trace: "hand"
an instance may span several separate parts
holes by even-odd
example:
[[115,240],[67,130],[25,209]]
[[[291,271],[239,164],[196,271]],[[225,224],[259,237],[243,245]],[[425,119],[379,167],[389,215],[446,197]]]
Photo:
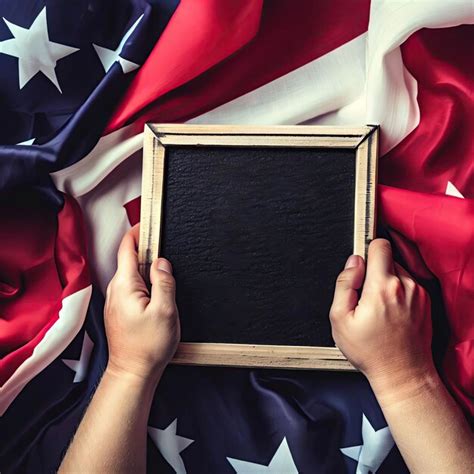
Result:
[[108,370],[115,373],[128,374],[156,382],[175,352],[180,338],[180,327],[177,307],[175,301],[175,283],[170,262],[163,258],[156,259],[150,268],[151,296],[138,270],[137,250],[139,225],[135,225],[123,238],[118,253],[118,268],[108,287],[104,312],[105,326],[109,349]]
[[423,288],[415,282],[403,268],[393,261],[390,243],[383,239],[375,239],[369,246],[366,278],[359,301],[358,290],[362,287],[365,271],[365,264],[362,258],[354,255],[349,258],[344,269],[338,277],[333,302],[330,313],[333,337],[337,345],[352,364],[366,375],[374,390],[384,391],[434,371],[431,352],[431,338],[432,334],[429,297]]

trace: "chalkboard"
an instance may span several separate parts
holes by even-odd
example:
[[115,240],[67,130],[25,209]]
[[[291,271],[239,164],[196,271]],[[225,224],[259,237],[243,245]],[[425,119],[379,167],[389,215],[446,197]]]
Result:
[[177,302],[180,314],[182,342],[175,361],[185,363],[231,365],[350,369],[351,367],[334,345],[328,316],[336,278],[348,256],[353,252],[365,255],[366,246],[373,236],[374,192],[377,128],[339,129],[320,127],[240,127],[156,125],[147,128],[149,136],[145,138],[140,249],[141,270],[146,277],[149,263],[159,254],[172,261],[177,287]]

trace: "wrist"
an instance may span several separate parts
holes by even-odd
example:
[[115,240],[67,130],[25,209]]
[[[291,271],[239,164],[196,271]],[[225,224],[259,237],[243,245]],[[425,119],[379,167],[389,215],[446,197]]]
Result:
[[108,364],[103,374],[96,393],[100,392],[103,399],[108,400],[104,403],[110,403],[113,407],[120,412],[129,410],[136,413],[135,417],[145,423],[149,415],[157,385],[157,382],[117,368],[112,365]]
[[104,375],[112,380],[122,382],[131,387],[134,387],[138,389],[145,389],[154,391],[162,375],[164,368],[158,368],[153,371],[131,369],[123,367],[112,360],[109,359],[108,363],[104,372]]
[[374,393],[379,403],[383,407],[399,403],[416,397],[429,391],[435,390],[442,384],[433,362],[428,363],[413,367],[404,370],[392,371],[368,377],[369,382]]

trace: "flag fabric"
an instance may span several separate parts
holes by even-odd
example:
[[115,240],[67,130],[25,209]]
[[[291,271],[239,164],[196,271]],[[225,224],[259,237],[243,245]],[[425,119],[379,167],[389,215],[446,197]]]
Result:
[[[144,122],[238,123],[249,124],[381,124],[382,137],[378,195],[380,232],[392,239],[398,259],[429,289],[433,301],[434,355],[444,381],[472,424],[474,413],[474,149],[473,65],[474,11],[471,1],[261,0],[96,0],[69,2],[26,0],[16,2],[0,1],[0,217],[0,472],[50,472],[57,469],[108,360],[103,323],[104,291],[116,267],[115,254],[123,233],[139,219],[142,133]],[[408,472],[368,383],[361,374],[183,367],[168,367],[156,393],[148,424],[148,471],[153,472],[225,473]]]

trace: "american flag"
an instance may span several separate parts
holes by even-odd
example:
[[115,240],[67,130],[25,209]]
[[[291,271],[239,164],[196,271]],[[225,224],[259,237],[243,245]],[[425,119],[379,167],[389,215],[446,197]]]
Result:
[[[382,134],[379,185],[379,222],[396,247],[399,260],[432,292],[435,336],[434,355],[445,382],[471,422],[474,416],[474,113],[473,82],[474,7],[471,0],[442,1],[372,0],[78,0],[63,3],[53,0],[0,1],[0,333],[0,472],[55,472],[106,365],[107,349],[103,325],[103,292],[115,270],[117,245],[124,232],[139,219],[142,133],[144,122],[238,123],[247,124],[381,124]],[[368,383],[360,374],[207,368],[168,367],[156,393],[148,428],[148,470],[152,472],[225,473],[408,472]]]

